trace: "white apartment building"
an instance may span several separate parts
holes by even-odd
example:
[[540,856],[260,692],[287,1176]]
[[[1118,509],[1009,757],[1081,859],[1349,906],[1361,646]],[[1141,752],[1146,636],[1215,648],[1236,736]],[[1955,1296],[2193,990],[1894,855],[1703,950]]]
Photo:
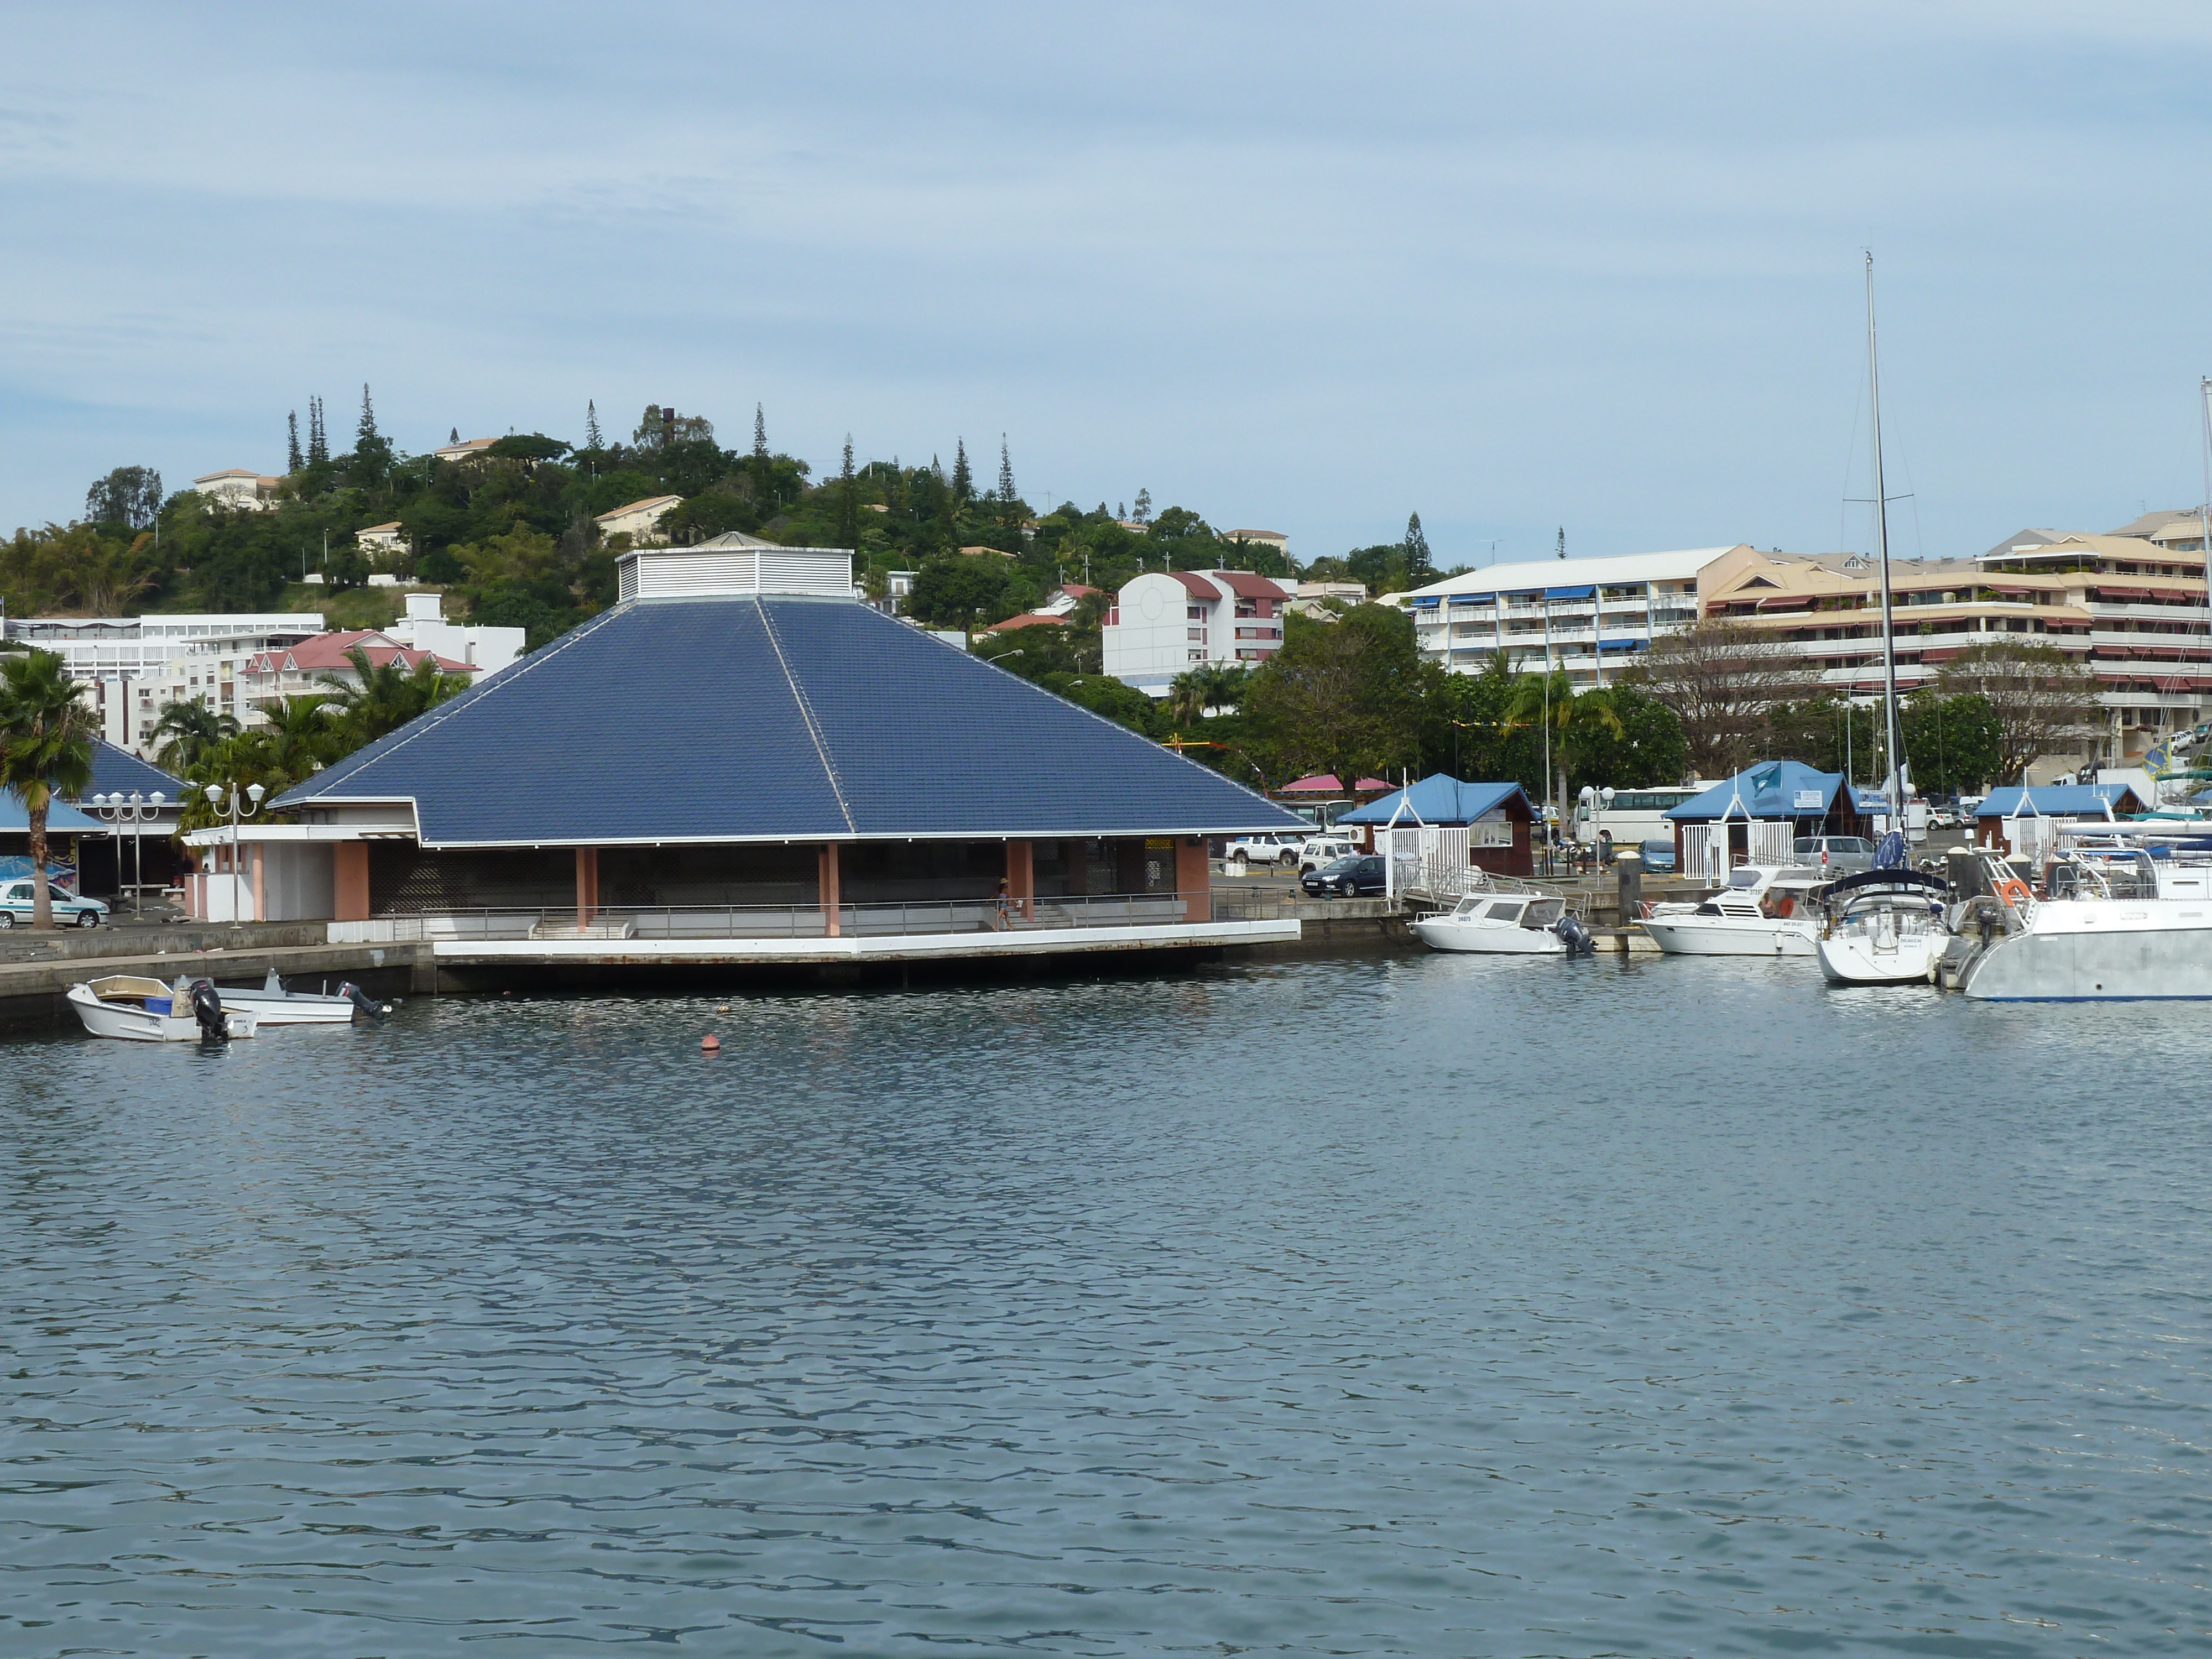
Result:
[[430,653],[451,662],[463,664],[488,675],[510,665],[525,652],[526,630],[520,627],[459,624],[443,619],[441,596],[434,592],[410,592],[404,596],[404,616],[382,631],[388,638],[415,652]]
[[1511,672],[1565,672],[1577,689],[1595,686],[1632,661],[1656,635],[1693,623],[1699,616],[1698,572],[1731,549],[1718,547],[1617,556],[1540,560],[1495,565],[1388,599],[1412,611],[1423,658],[1456,673],[1480,673],[1502,653]]
[[100,712],[102,735],[107,741],[145,757],[153,751],[143,735],[159,720],[161,709],[171,702],[198,702],[250,724],[257,716],[238,678],[242,664],[260,651],[302,641],[324,631],[325,619],[319,613],[152,615],[133,618],[8,618],[3,637],[61,654],[72,677],[87,683],[86,700]]
[[1165,697],[1172,680],[1192,667],[1209,663],[1255,667],[1273,655],[1283,645],[1284,609],[1291,596],[1279,583],[1248,571],[1216,570],[1141,574],[1121,589],[1102,626],[1103,671],[1155,697]]

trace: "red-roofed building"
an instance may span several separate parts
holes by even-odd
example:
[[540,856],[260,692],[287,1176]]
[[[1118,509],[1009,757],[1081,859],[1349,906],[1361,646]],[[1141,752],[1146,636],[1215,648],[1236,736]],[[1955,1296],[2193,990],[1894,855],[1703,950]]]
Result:
[[1066,626],[1066,617],[1032,611],[1020,614],[975,630],[978,635],[996,635],[1040,625]]
[[434,662],[441,673],[473,677],[478,671],[474,665],[404,646],[386,635],[374,630],[343,630],[316,635],[291,646],[265,650],[249,658],[238,672],[243,698],[257,706],[289,696],[329,694],[328,678],[356,686],[360,680],[348,653],[359,649],[374,668],[395,662],[410,672],[425,661]]
[[1204,572],[1146,573],[1122,587],[1102,628],[1104,671],[1151,696],[1162,698],[1176,676],[1206,663],[1253,668],[1272,657],[1283,643],[1283,609],[1291,595],[1273,580],[1247,571],[1214,570]]

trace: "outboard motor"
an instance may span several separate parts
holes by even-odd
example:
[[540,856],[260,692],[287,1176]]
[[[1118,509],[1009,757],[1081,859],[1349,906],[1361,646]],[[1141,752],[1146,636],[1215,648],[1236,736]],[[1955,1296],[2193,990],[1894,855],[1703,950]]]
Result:
[[349,1000],[357,1011],[374,1019],[381,1020],[390,1012],[389,1006],[377,1003],[350,981],[341,983],[337,994]]
[[1595,938],[1579,919],[1571,914],[1564,914],[1551,930],[1564,942],[1569,957],[1594,955],[1595,951]]
[[217,990],[211,980],[202,978],[192,982],[190,992],[191,1007],[199,1027],[202,1041],[226,1042],[229,1040],[227,1019]]

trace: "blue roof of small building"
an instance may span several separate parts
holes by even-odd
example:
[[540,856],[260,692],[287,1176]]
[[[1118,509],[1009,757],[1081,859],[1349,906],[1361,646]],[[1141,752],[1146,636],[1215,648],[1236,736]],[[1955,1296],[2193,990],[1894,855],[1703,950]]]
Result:
[[[1795,761],[1764,761],[1665,811],[1662,817],[1675,821],[1713,821],[1726,816],[1771,819],[1826,814],[1845,782],[1843,774],[1825,773]],[[1817,793],[1818,805],[1802,799]]]
[[784,596],[633,600],[599,616],[287,793],[271,805],[283,811],[343,802],[414,803],[422,844],[435,847],[1198,834],[1309,828],[1306,822],[1217,773],[914,628],[853,601]]
[[[1468,825],[1523,792],[1517,782],[1467,782],[1439,772],[1414,783],[1407,788],[1393,792],[1334,820],[1340,823],[1388,823],[1395,812],[1401,823],[1418,823],[1429,825]],[[1408,811],[1399,814],[1401,803],[1408,803]]]
[[2114,814],[2123,811],[2122,799],[2134,798],[2134,792],[2125,783],[2102,783],[2092,785],[2039,785],[2026,792],[2028,799],[2024,806],[2020,786],[2006,786],[1990,791],[1977,810],[1977,819],[2015,817],[2023,811],[2051,817],[2104,818],[2108,804]]
[[159,790],[167,802],[179,802],[190,787],[182,781],[115,744],[95,738],[93,759],[91,786],[84,792],[83,799],[100,793],[119,793],[126,796],[134,792],[149,796]]
[[[50,801],[47,812],[48,835],[94,833],[106,836],[111,827],[58,799]],[[27,807],[21,798],[11,789],[0,789],[0,834],[27,834],[29,824]]]

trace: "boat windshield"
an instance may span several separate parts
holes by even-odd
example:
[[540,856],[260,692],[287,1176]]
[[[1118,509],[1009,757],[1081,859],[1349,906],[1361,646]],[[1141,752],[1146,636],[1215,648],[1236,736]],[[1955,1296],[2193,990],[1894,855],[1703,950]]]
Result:
[[1521,923],[1524,927],[1547,929],[1556,924],[1564,914],[1564,901],[1558,899],[1542,899],[1530,902]]
[[1726,885],[1733,889],[1748,889],[1757,887],[1765,876],[1765,871],[1751,866],[1741,866],[1731,872]]
[[1521,911],[1527,901],[1517,898],[1493,900],[1485,914],[1485,920],[1510,923],[1517,921]]

